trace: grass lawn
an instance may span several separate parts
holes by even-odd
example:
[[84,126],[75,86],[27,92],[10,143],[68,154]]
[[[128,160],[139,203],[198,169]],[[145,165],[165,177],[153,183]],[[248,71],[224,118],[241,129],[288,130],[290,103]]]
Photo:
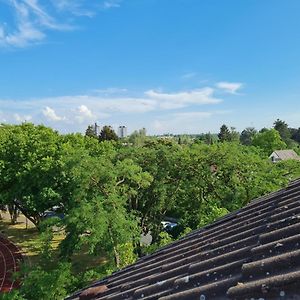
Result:
[[[39,251],[41,247],[40,236],[38,231],[30,221],[26,229],[25,217],[21,215],[18,219],[18,223],[15,225],[11,225],[9,215],[6,213],[1,213],[2,217],[4,217],[0,221],[0,231],[11,241],[20,248],[25,257],[25,261],[31,265],[36,264],[39,260]],[[83,249],[78,253],[75,254],[72,260],[75,273],[79,272],[84,271],[92,267],[99,266],[106,262],[102,254],[97,256],[88,254],[88,252]],[[54,238],[52,242],[52,247],[54,254],[58,253],[57,249],[60,243],[64,237],[64,233],[55,233]]]

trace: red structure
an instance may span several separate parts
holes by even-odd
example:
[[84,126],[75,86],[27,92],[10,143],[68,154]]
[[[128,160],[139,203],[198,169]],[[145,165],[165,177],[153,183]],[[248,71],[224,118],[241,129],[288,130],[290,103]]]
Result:
[[0,292],[9,292],[13,289],[19,287],[19,282],[14,280],[12,276],[13,273],[19,270],[19,266],[21,261],[23,260],[22,255],[18,247],[13,244],[5,238],[0,236]]

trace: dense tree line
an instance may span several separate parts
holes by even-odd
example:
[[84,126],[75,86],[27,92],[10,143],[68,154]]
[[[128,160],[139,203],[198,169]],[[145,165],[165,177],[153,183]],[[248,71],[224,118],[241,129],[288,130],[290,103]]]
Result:
[[[172,139],[167,140],[147,137],[143,130],[136,132],[125,142],[119,142],[107,135],[108,129],[100,138],[91,134],[84,136],[77,134],[62,135],[46,127],[26,123],[21,125],[1,125],[0,130],[0,197],[1,205],[7,205],[20,211],[35,224],[44,239],[43,261],[28,272],[25,268],[26,280],[18,293],[10,296],[16,299],[61,299],[69,292],[80,287],[91,279],[99,276],[99,267],[84,274],[72,274],[72,257],[82,249],[87,249],[92,254],[103,253],[108,261],[101,274],[122,267],[148,252],[139,242],[141,233],[151,232],[154,247],[163,243],[162,227],[161,222],[166,217],[178,218],[179,226],[170,239],[178,237],[182,233],[210,223],[219,217],[246,204],[252,199],[286,185],[288,181],[300,175],[299,161],[290,161],[273,164],[268,159],[269,152],[287,145],[282,138],[293,139],[296,135],[286,135],[285,129],[280,134],[279,127],[258,132],[251,128],[240,135],[234,128],[227,129],[223,125],[219,136],[219,142],[209,134],[202,139],[197,139],[187,143]],[[60,258],[58,263],[52,256],[49,242],[53,237],[52,228],[65,232],[65,237],[59,246]],[[44,214],[54,207],[65,217],[45,219]],[[46,284],[53,281],[53,295],[50,295]],[[51,260],[57,262],[49,264]],[[33,289],[32,282],[36,283]]]
[[299,152],[300,142],[300,128],[295,128],[289,127],[287,123],[279,119],[274,122],[272,129],[262,128],[259,132],[253,127],[249,127],[243,130],[240,134],[231,127],[231,132],[227,125],[223,124],[220,129],[218,136],[221,142],[225,141],[230,142],[238,139],[241,144],[250,146],[251,145],[258,147],[264,151],[266,155],[270,155],[274,150],[288,149],[293,149],[297,152]]

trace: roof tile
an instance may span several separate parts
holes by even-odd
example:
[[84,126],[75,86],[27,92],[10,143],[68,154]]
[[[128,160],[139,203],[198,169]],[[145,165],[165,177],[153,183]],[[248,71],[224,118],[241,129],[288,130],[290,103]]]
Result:
[[[287,188],[253,200],[245,207],[224,217],[201,229],[192,232],[183,238],[157,251],[151,255],[142,258],[134,264],[93,285],[106,285],[108,290],[94,298],[105,300],[133,299],[154,300],[178,300],[189,299],[206,300],[211,299],[215,300],[276,299],[300,299],[300,180],[292,182]],[[67,299],[78,299],[79,292]]]

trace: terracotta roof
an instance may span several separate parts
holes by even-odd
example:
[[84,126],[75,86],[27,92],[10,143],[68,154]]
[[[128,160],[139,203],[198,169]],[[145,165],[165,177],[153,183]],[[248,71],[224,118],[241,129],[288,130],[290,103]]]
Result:
[[[196,231],[148,256],[142,258],[134,264],[94,284],[88,288],[102,286],[104,291],[97,295],[93,294],[89,299],[113,300],[122,299],[139,299],[148,300],[153,299],[168,300],[195,299],[200,300],[217,299],[246,299],[250,300],[259,299],[300,299],[300,180],[291,183],[287,188],[252,201],[249,205],[235,212],[229,214],[210,225]],[[79,299],[83,289],[67,299]]]

